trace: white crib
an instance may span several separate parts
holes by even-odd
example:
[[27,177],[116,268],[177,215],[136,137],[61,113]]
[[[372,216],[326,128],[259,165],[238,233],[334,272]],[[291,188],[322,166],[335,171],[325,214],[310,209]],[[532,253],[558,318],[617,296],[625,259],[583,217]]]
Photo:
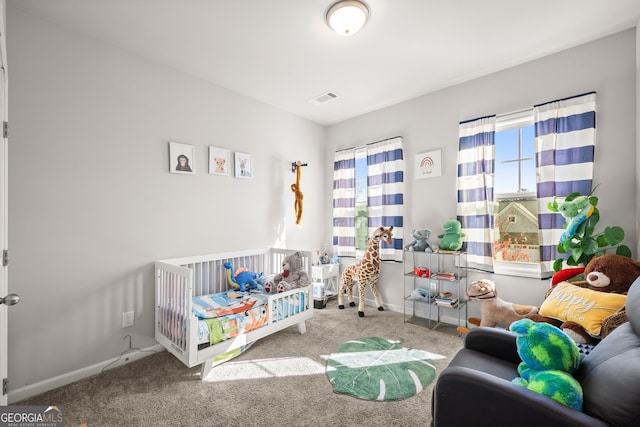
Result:
[[[202,365],[201,379],[205,379],[212,368],[215,357],[247,345],[257,340],[286,328],[297,324],[299,333],[306,333],[305,320],[313,317],[313,304],[312,285],[290,290],[282,293],[269,295],[268,302],[269,316],[265,324],[257,329],[199,350],[197,337],[199,320],[192,312],[193,297],[222,292],[229,289],[224,262],[230,262],[235,266],[243,266],[254,272],[262,272],[266,275],[282,272],[282,260],[294,250],[272,248],[162,260],[155,263],[156,305],[155,339],[188,367]],[[300,251],[303,255],[304,268],[311,278],[311,251]]]

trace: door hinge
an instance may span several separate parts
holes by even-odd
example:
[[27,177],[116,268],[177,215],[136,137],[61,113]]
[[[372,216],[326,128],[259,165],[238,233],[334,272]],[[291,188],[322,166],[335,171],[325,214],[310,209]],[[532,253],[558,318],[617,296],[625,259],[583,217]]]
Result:
[[2,260],[2,264],[3,266],[7,266],[9,261],[9,251],[10,250],[6,249],[4,251],[3,249]]
[[2,393],[3,395],[7,395],[8,393],[8,380],[7,378],[3,378],[2,385]]
[[3,121],[3,138],[8,138],[8,123],[7,121]]

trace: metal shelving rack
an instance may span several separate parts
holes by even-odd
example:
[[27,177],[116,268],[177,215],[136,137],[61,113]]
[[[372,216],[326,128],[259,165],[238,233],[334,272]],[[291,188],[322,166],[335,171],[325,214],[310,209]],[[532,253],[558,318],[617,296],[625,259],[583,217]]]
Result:
[[[466,253],[460,251],[452,252],[439,250],[435,252],[423,252],[405,251],[403,256],[404,284],[404,321],[421,325],[434,329],[443,324],[452,324],[456,326],[467,326],[467,305],[464,295],[467,285],[467,262]],[[453,306],[445,306],[436,303],[436,297],[448,293],[458,298],[457,304]],[[428,277],[419,276],[414,273],[416,267],[429,269]],[[443,320],[445,313],[450,314],[449,319],[457,319],[457,323]],[[452,279],[442,277],[443,273],[452,273]],[[416,295],[422,298],[416,299]]]

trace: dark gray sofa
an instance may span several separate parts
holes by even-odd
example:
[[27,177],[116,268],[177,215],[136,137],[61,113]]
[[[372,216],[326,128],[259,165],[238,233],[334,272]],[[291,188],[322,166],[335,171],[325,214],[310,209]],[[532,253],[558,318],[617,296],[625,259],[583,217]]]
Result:
[[454,358],[448,367],[442,371],[434,387],[432,403],[432,422],[434,427],[481,426],[530,426],[535,427],[554,426],[618,426],[623,427],[640,426],[640,277],[629,289],[626,305],[626,310],[629,321],[618,327],[601,341],[582,361],[578,370],[574,375],[581,384],[584,394],[583,412],[573,410],[547,397],[511,383],[512,379],[518,376],[517,369],[520,359],[516,350],[515,335],[507,331],[494,328],[476,328],[470,331],[465,338],[465,346]]

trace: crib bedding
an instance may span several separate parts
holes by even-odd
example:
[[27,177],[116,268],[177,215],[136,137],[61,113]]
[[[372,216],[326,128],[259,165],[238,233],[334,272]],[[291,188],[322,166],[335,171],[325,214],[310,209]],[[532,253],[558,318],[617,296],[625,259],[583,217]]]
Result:
[[272,308],[268,306],[268,294],[254,291],[248,292],[242,292],[233,290],[213,294],[193,297],[193,313],[198,319],[198,349],[200,350],[223,341],[251,331],[265,325],[272,315],[274,322],[299,313],[304,307],[304,294],[296,295],[286,299],[277,301]]

